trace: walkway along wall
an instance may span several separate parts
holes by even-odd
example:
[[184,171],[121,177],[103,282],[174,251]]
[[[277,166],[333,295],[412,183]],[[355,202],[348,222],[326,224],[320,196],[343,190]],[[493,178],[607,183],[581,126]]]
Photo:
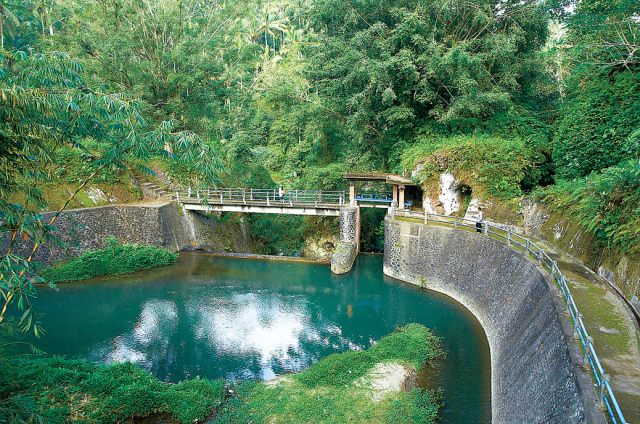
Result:
[[579,350],[571,340],[571,330],[565,320],[559,316],[555,290],[541,270],[521,254],[498,241],[480,234],[438,226],[399,221],[387,216],[385,223],[384,273],[389,276],[446,294],[463,304],[476,316],[486,332],[491,354],[491,395],[493,423],[554,423],[605,422],[602,413],[596,409],[596,399],[589,376],[578,367]]

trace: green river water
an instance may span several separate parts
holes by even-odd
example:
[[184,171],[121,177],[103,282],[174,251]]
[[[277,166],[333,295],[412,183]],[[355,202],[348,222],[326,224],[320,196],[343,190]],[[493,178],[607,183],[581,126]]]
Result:
[[77,283],[59,284],[58,291],[43,289],[35,303],[43,318],[47,332],[36,344],[46,352],[103,363],[122,361],[136,362],[164,381],[174,381],[196,376],[234,380],[264,379],[303,369],[329,353],[366,348],[398,326],[414,322],[425,324],[442,338],[446,356],[420,376],[421,386],[443,389],[445,405],[441,413],[442,423],[482,423],[490,421],[490,371],[489,348],[483,331],[476,319],[462,306],[448,297],[382,276],[382,256],[360,255],[352,272],[343,276],[332,275],[328,265],[287,261],[226,258],[184,253],[176,265],[126,276],[117,276]]

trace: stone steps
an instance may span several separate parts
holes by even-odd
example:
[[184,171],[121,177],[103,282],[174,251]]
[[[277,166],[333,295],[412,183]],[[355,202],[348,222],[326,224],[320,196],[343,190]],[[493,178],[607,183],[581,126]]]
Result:
[[155,182],[148,180],[146,176],[138,175],[136,174],[135,176],[139,186],[141,189],[145,198],[149,197],[154,198],[167,198],[172,197],[172,193],[163,188]]

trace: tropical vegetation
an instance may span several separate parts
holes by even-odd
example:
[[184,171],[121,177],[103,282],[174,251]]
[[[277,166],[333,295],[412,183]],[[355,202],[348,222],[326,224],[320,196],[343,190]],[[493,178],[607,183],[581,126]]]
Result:
[[125,274],[157,267],[172,265],[177,259],[177,254],[162,248],[151,246],[121,243],[116,238],[108,238],[105,242],[106,247],[102,249],[90,250],[83,253],[78,257],[55,265],[42,271],[41,274],[46,281],[53,283],[83,280],[99,276]]
[[[0,0],[0,334],[10,328],[39,335],[43,327],[30,304],[39,284],[108,272],[109,262],[139,249],[119,244],[42,274],[35,258],[44,244],[63,244],[53,233],[58,217],[67,208],[85,205],[88,189],[111,190],[129,201],[140,196],[131,185],[132,175],[144,175],[184,187],[232,186],[337,189],[344,171],[387,171],[411,174],[428,186],[442,170],[455,171],[467,189],[498,202],[514,204],[524,196],[533,196],[551,208],[568,212],[603,247],[619,254],[640,254],[640,171],[640,3],[636,0],[304,0],[145,0]],[[331,224],[310,219],[247,216],[251,231],[267,253],[294,253],[302,247],[305,236]],[[0,406],[22,409],[63,396],[42,391],[6,402],[8,392],[2,392]],[[369,233],[364,248],[380,249],[379,216],[362,216]],[[176,409],[164,400],[155,400],[153,411],[170,413]],[[264,399],[267,388],[245,391],[247,399]],[[130,270],[151,264],[135,257],[127,266]],[[163,252],[153,263],[171,262]],[[201,420],[201,412],[178,416]],[[428,395],[418,394],[410,402],[423,402]],[[93,395],[101,402],[106,390]]]

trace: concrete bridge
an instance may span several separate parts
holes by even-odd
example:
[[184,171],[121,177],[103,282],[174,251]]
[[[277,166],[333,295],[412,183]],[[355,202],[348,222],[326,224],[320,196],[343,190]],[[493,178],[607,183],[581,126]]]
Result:
[[[175,198],[186,210],[208,212],[258,213],[316,216],[334,216],[340,219],[340,231],[339,242],[332,259],[332,272],[339,274],[345,273],[350,270],[359,251],[360,229],[360,207],[388,209],[392,214],[396,210],[408,210],[417,199],[405,199],[405,188],[415,186],[409,179],[397,175],[382,173],[351,173],[343,176],[349,185],[349,191],[291,190],[280,194],[279,189],[231,188],[218,188],[199,190],[188,190],[175,193]],[[372,187],[391,186],[391,191],[372,190]],[[364,184],[366,191],[356,192],[356,183]]]
[[211,212],[215,211],[224,212],[259,213],[297,215],[324,216],[339,216],[341,208],[350,204],[345,191],[294,190],[286,192],[280,197],[277,189],[227,188],[212,189],[178,192],[175,198],[188,210]]
[[217,188],[213,189],[180,192],[176,193],[176,200],[181,203],[186,210],[208,212],[260,213],[317,216],[334,216],[340,219],[340,231],[339,242],[332,258],[332,271],[337,274],[345,273],[350,270],[359,251],[360,227],[360,214],[355,196],[348,198],[345,191],[291,190],[280,195],[277,189]]

